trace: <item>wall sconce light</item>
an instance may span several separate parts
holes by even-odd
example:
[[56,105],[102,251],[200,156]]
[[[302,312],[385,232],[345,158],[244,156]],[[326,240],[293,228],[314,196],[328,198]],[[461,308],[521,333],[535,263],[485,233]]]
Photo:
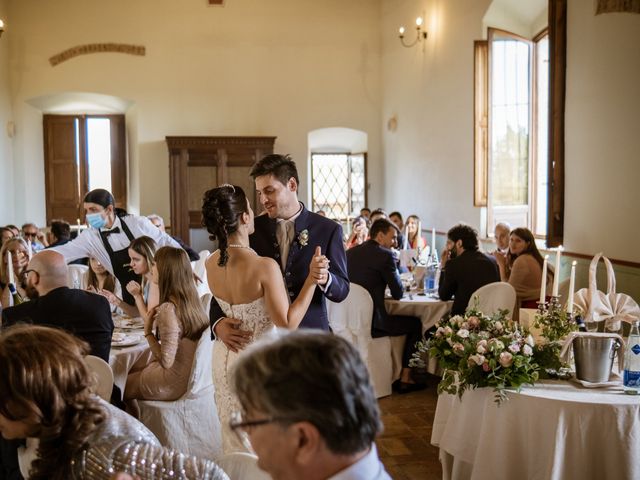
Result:
[[3,31],[4,33],[4,23],[2,19],[0,19],[0,36],[1,38]]
[[416,28],[417,34],[415,40],[411,43],[407,44],[404,39],[405,29],[403,25],[399,29],[399,37],[401,42],[404,47],[411,47],[415,45],[422,40],[426,40],[427,36],[427,32],[422,30],[423,20],[421,16],[416,19]]

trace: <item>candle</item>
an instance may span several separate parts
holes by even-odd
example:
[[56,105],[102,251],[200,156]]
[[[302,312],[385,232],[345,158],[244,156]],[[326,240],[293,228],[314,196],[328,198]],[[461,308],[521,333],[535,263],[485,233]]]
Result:
[[7,262],[8,282],[14,284],[15,286],[15,279],[13,266],[12,253],[11,251],[7,251],[7,257],[6,255]]
[[351,224],[350,217],[351,216],[347,215],[346,220],[346,226],[347,236],[350,237],[351,233]]
[[81,226],[81,222],[80,218],[77,218],[77,223],[78,227]]
[[31,240],[29,239],[27,242],[27,246],[29,262],[32,259],[33,255],[33,249]]
[[420,249],[421,247],[421,238],[422,226],[421,221],[419,221],[418,224],[418,229],[416,239],[416,249]]
[[571,319],[573,312],[573,300],[575,285],[575,271],[577,262],[573,261],[572,263],[570,277],[569,290],[567,306],[567,312]]
[[556,252],[554,278],[552,293],[552,296],[556,297],[558,296],[558,292],[560,272],[560,265],[561,253],[563,248],[561,244],[556,250]]
[[546,297],[546,287],[547,267],[549,255],[545,255],[542,270],[542,275],[540,292],[540,296],[539,303],[541,304],[545,303]]
[[432,227],[432,231],[431,246],[431,251],[434,252],[436,251],[436,233],[435,228]]
[[408,249],[408,239],[409,235],[408,230],[408,226],[405,226],[404,238],[403,243],[403,248],[404,250]]

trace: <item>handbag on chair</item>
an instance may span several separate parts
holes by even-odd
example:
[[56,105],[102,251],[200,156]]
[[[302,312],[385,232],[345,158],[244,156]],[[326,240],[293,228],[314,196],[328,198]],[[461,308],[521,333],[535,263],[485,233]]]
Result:
[[[589,287],[578,290],[574,295],[574,304],[584,312],[584,322],[604,322],[611,331],[620,331],[622,321],[629,323],[640,318],[640,307],[630,296],[622,293],[616,293],[616,283],[615,274],[610,260],[600,252],[593,257],[589,269]],[[607,292],[599,291],[597,287],[596,271],[600,257],[605,262],[607,276]]]

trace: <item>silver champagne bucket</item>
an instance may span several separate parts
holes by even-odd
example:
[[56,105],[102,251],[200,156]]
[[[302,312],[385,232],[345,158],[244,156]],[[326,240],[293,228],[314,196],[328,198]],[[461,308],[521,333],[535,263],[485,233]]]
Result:
[[581,380],[595,383],[608,382],[616,353],[622,345],[621,341],[617,338],[609,337],[584,337],[580,336],[573,339],[573,345],[576,373],[576,377]]

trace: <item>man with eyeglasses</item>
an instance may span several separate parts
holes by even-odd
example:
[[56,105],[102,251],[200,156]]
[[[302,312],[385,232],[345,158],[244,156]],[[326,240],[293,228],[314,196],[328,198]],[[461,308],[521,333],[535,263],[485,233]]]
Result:
[[22,227],[21,235],[25,241],[31,242],[32,250],[34,253],[43,250],[49,245],[43,232],[41,232],[35,223],[25,223]]
[[329,333],[316,331],[295,331],[273,342],[258,342],[238,359],[232,374],[231,388],[237,396],[241,409],[231,421],[230,428],[258,455],[258,466],[276,480],[294,479],[317,480],[383,480],[390,479],[378,457],[374,441],[382,427],[377,403],[366,368],[356,349],[345,340]]
[[30,301],[2,310],[2,323],[4,327],[20,322],[51,326],[61,328],[75,335],[89,343],[93,355],[98,356],[108,362],[111,345],[111,338],[114,329],[109,302],[102,296],[81,290],[68,288],[68,269],[63,255],[51,250],[45,250],[33,256],[25,271],[27,295]]

